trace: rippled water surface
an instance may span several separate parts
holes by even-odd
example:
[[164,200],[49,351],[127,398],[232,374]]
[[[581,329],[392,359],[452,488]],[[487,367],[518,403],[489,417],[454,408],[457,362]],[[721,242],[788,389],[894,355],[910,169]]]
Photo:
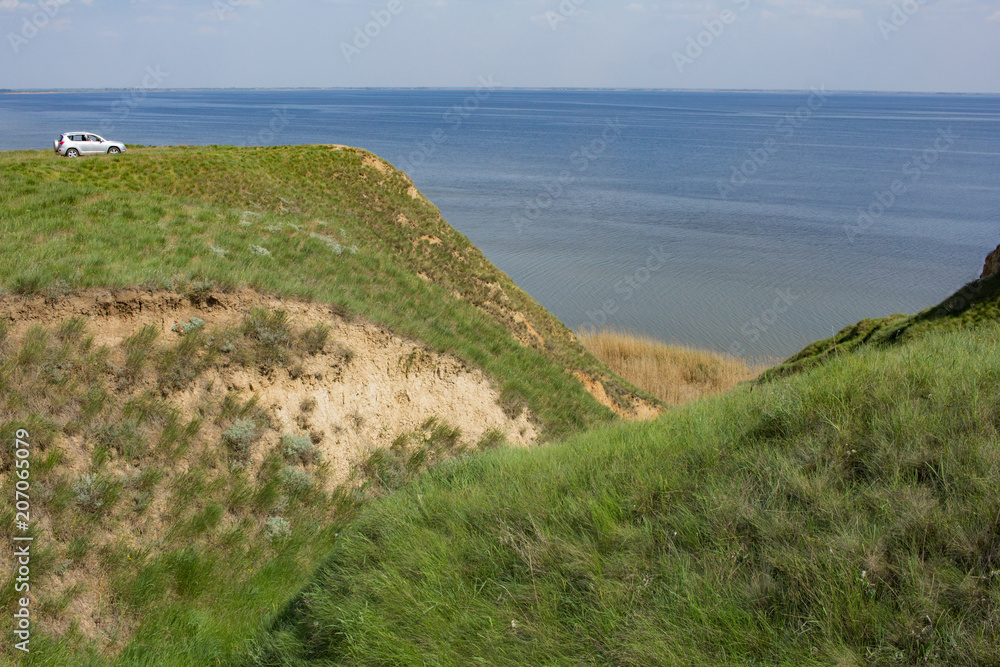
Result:
[[244,91],[171,91],[0,95],[0,149],[48,148],[61,130],[91,130],[132,144],[273,144],[341,143],[369,148],[408,172],[450,223],[471,238],[495,264],[571,327],[611,325],[686,343],[750,355],[783,356],[860,318],[916,310],[934,304],[974,277],[1000,233],[1000,98],[989,96],[617,91],[498,91],[482,90]]

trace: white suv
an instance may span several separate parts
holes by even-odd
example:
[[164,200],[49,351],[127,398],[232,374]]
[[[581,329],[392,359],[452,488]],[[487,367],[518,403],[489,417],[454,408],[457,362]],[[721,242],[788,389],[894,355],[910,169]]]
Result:
[[64,156],[74,158],[86,154],[102,153],[115,154],[126,152],[125,144],[106,140],[96,134],[84,132],[66,132],[61,135],[59,139],[54,141],[55,152]]

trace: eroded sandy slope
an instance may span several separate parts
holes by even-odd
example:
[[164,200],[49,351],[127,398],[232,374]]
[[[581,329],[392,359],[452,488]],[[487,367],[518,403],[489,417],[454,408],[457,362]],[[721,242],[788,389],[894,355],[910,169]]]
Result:
[[[309,432],[331,465],[335,484],[346,480],[350,464],[369,448],[388,446],[399,434],[413,430],[431,416],[460,429],[464,440],[475,443],[485,432],[498,429],[506,434],[509,444],[526,445],[536,440],[537,432],[526,410],[515,418],[505,414],[498,401],[499,394],[482,372],[449,355],[438,354],[375,325],[347,320],[329,306],[269,297],[247,290],[206,294],[196,301],[174,292],[133,290],[113,291],[97,290],[57,300],[10,298],[0,300],[0,316],[13,322],[11,337],[16,341],[33,325],[54,325],[73,317],[86,317],[95,343],[119,350],[121,342],[147,324],[159,327],[161,343],[180,338],[171,328],[196,317],[205,321],[206,331],[237,325],[254,307],[288,311],[292,324],[302,329],[323,322],[332,328],[324,352],[302,359],[294,367],[259,370],[235,366],[213,368],[197,378],[192,386],[167,397],[186,416],[208,399],[236,390],[247,398],[256,394],[259,405],[268,411],[274,423],[272,438],[283,432]],[[82,467],[88,444],[80,437],[70,440],[70,460],[79,459]],[[270,443],[264,441],[254,454],[257,459]]]

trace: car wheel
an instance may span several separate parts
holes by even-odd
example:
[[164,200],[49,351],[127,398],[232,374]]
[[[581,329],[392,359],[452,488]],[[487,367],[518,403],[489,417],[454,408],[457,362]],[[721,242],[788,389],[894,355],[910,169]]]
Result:
[[66,151],[66,157],[73,158],[75,158],[79,156],[79,152],[76,148],[71,148]]
[[121,150],[117,147],[110,147],[108,151],[109,154],[119,154]]

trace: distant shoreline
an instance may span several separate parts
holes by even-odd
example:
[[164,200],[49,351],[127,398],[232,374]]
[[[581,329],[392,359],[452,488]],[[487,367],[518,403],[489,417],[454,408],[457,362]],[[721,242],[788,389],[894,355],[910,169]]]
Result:
[[[704,93],[741,93],[794,94],[809,93],[811,89],[711,89],[665,88],[599,87],[498,87],[497,91],[522,92],[643,92]],[[475,87],[372,87],[276,87],[222,88],[212,87],[166,88],[148,89],[146,93],[163,92],[294,92],[317,91],[456,91],[475,90]],[[904,96],[947,96],[992,97],[1000,96],[1000,92],[945,92],[846,90],[830,90],[829,93],[859,95]],[[0,95],[65,94],[94,93],[117,93],[133,91],[137,88],[73,88],[69,89],[0,89]]]

